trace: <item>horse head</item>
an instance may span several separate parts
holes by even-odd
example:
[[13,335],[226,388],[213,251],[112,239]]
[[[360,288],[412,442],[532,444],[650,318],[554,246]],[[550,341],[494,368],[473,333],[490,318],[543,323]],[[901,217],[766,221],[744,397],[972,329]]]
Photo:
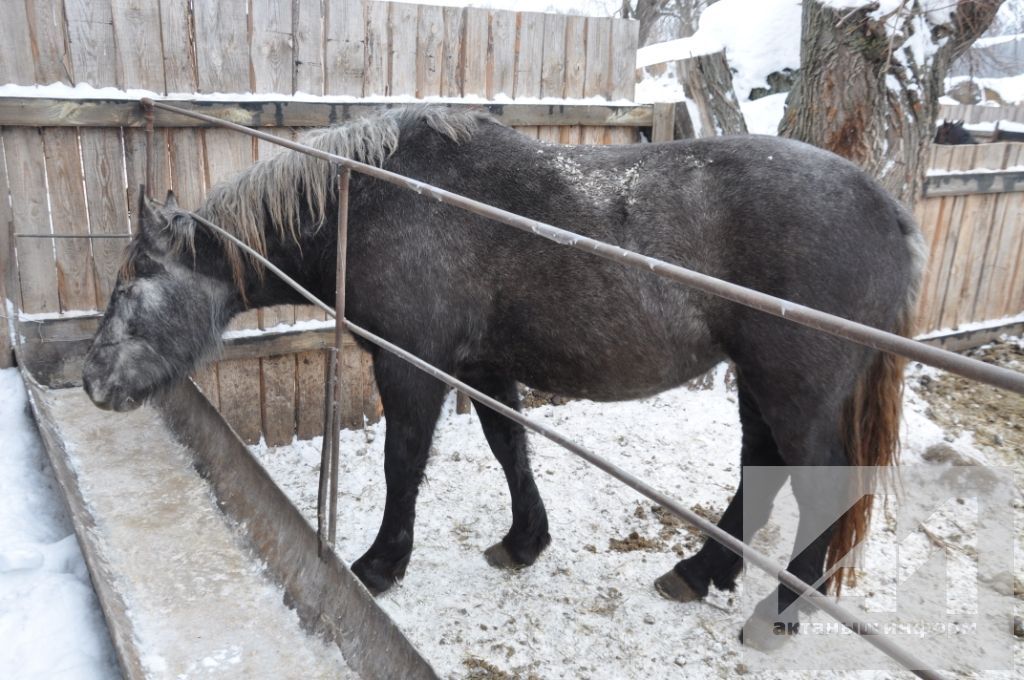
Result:
[[126,411],[136,408],[160,389],[186,376],[204,359],[218,349],[221,331],[237,307],[237,295],[228,275],[220,276],[218,268],[209,266],[210,259],[219,259],[218,249],[208,237],[200,239],[193,217],[178,209],[173,193],[169,193],[163,207],[145,197],[144,191],[139,204],[140,230],[129,246],[101,324],[86,357],[83,372],[84,388],[94,403],[101,408]]

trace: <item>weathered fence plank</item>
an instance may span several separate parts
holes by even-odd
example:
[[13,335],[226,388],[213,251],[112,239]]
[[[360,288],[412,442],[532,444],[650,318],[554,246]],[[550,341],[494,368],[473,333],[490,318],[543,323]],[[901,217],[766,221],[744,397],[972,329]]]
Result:
[[291,2],[281,2],[277,0],[250,0],[252,33],[249,38],[249,53],[252,76],[252,87],[253,91],[292,94],[296,58],[293,49],[293,6]]
[[365,0],[326,0],[325,33],[326,40],[325,51],[325,73],[324,94],[363,96],[364,92],[363,84],[366,66],[364,54],[364,43],[367,29],[366,4]]
[[416,96],[421,98],[431,96],[441,95],[445,56],[444,45],[444,13],[441,7],[426,5],[420,5],[418,11],[416,45]]
[[516,45],[517,35],[517,15],[506,12],[489,12],[489,31],[487,56],[488,68],[486,78],[485,95],[492,100],[497,94],[508,98],[514,96],[516,63],[517,55]]
[[488,10],[473,8],[466,8],[464,16],[463,49],[466,56],[462,63],[462,94],[471,95],[486,96],[488,72],[488,66],[489,14]]
[[195,73],[194,43],[188,3],[181,0],[159,0],[161,45],[173,48],[163,50],[164,93],[179,92],[192,92],[196,90]]
[[21,2],[13,2],[4,6],[3,19],[0,23],[0,43],[3,47],[0,51],[0,83],[13,83],[19,85],[31,85],[37,83],[29,24],[25,3]]
[[[122,88],[141,88],[163,93],[165,86],[163,50],[155,42],[155,37],[161,34],[160,6],[151,0],[112,0],[113,26],[117,48],[118,81]],[[172,49],[181,50],[180,45],[172,45]],[[81,75],[76,71],[76,76],[81,82]]]
[[[587,60],[586,44],[587,18],[580,16],[569,16],[566,22],[565,45],[565,74],[564,97],[569,98],[580,98],[584,96]],[[578,127],[563,127],[561,142],[567,144],[578,143],[582,142],[582,129]]]
[[447,7],[443,8],[444,25],[444,42],[443,61],[441,79],[441,96],[458,97],[463,96],[463,79],[464,75],[463,56],[463,40],[466,10],[464,8]]
[[[537,13],[519,13],[519,34],[515,59],[515,77],[513,97],[540,97],[542,93],[542,82],[544,35],[544,15]],[[520,131],[532,137],[539,137],[539,128],[535,126],[520,128]]]
[[[7,174],[6,155],[1,134],[0,136],[0,335],[0,368],[8,368],[14,365],[13,347],[9,330],[8,309],[13,313],[21,303],[16,278],[17,274],[13,240],[14,222],[9,199],[10,194]],[[7,305],[7,300],[11,301],[11,309]]]
[[[81,130],[81,146],[90,230],[94,234],[129,234],[130,229],[126,196],[123,186],[122,175],[125,171],[124,160],[121,150],[121,133],[118,129]],[[95,284],[98,309],[103,309],[111,294],[127,240],[107,239],[97,239],[92,242],[93,277]]]
[[215,92],[246,92],[250,90],[250,66],[249,62],[247,0],[219,0],[215,2],[199,2],[194,4],[194,10],[198,91],[206,93]]
[[362,83],[363,92],[364,96],[385,96],[390,94],[389,65],[389,54],[390,48],[388,18],[389,18],[388,3],[378,2],[368,2],[366,6],[365,52],[365,64]]
[[324,91],[324,74],[325,52],[321,22],[321,2],[298,1],[293,4],[292,27],[292,35],[294,55],[294,65],[290,91],[318,95],[322,95]]
[[[68,47],[63,2],[26,2],[28,25],[31,42],[31,53],[35,63],[35,82],[46,84],[58,82],[72,85],[74,81],[71,69],[71,62]],[[8,46],[4,44],[3,49],[8,50]],[[4,20],[7,20],[5,7]]]
[[119,85],[116,75],[116,57],[114,48],[116,44],[111,3],[92,2],[88,0],[64,0],[70,52],[70,59],[76,82],[89,83],[97,87],[107,85]]
[[389,20],[389,40],[390,60],[388,69],[390,83],[389,94],[394,95],[415,95],[417,90],[417,50],[418,40],[417,36],[419,5],[404,3],[387,3],[390,9]]
[[[15,231],[36,234],[51,233],[47,196],[41,188],[46,186],[45,165],[41,130],[7,127],[2,130]],[[53,242],[47,239],[24,238],[16,240],[18,270],[22,297],[20,304],[22,310],[32,313],[52,313],[60,311]]]

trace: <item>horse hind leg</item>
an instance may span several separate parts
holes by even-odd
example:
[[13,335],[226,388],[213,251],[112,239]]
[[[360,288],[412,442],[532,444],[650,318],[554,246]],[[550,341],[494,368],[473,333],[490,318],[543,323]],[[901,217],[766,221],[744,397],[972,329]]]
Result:
[[[737,538],[747,540],[767,522],[775,495],[785,481],[785,475],[771,475],[755,484],[745,483],[743,469],[749,466],[783,466],[776,443],[753,398],[740,375],[738,394],[742,430],[741,479],[737,491],[719,520],[718,527]],[[707,594],[711,584],[722,590],[732,590],[742,567],[742,558],[713,539],[707,539],[698,553],[677,563],[673,569],[656,580],[655,587],[666,598],[685,602],[703,599]],[[744,514],[748,522],[744,525]]]
[[352,564],[352,570],[373,594],[378,594],[385,591],[404,576],[412,551],[416,500],[426,465],[432,438],[444,396],[444,385],[395,357],[378,351],[374,359],[374,370],[383,406],[386,423],[384,468],[387,491],[384,513],[376,538],[366,553]]
[[[503,539],[485,551],[485,557],[492,566],[503,568],[516,568],[533,564],[550,541],[546,511],[529,464],[525,429],[519,424],[474,401],[486,440],[504,472],[511,497],[512,522],[509,531]],[[465,373],[466,382],[505,405],[519,411],[520,401],[515,382],[511,378],[482,370],[472,370]]]

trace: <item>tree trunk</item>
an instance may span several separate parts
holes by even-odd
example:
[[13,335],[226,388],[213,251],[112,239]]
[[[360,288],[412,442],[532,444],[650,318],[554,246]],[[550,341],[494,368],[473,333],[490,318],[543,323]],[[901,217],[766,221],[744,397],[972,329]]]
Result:
[[957,0],[943,10],[923,11],[921,0],[907,0],[889,15],[879,16],[876,3],[857,9],[832,9],[815,0],[804,0],[802,20],[801,68],[787,102],[787,109],[779,130],[780,135],[802,140],[849,158],[878,179],[883,186],[906,205],[912,205],[921,193],[943,82],[952,62],[986,30],[1003,0]]
[[747,133],[747,128],[733,87],[732,74],[723,51],[682,60],[677,63],[677,74],[685,89],[687,94],[695,103],[700,115],[700,129],[697,136],[708,137],[717,135]]

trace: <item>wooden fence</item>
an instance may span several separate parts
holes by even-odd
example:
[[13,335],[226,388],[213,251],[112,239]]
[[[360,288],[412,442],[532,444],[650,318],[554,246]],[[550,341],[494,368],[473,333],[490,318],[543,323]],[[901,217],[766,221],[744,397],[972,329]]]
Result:
[[925,235],[928,248],[928,261],[919,308],[918,327],[921,332],[955,328],[966,323],[998,319],[1024,313],[1024,181],[1018,181],[1019,171],[1009,169],[1024,167],[1024,144],[999,142],[974,145],[934,146],[926,195],[917,206],[916,215]]
[[[348,0],[40,0],[5,3],[0,29],[0,84],[87,83],[95,87],[140,88],[162,93],[260,93],[368,96],[566,98],[633,99],[637,23],[611,19]],[[145,180],[146,134],[135,123],[71,127],[83,104],[56,102],[50,126],[6,125],[0,129],[0,207],[2,223],[25,233],[126,234],[134,230],[137,187]],[[262,434],[271,445],[318,434],[322,429],[324,359],[320,350],[293,351],[309,343],[276,340],[274,352],[256,347],[199,372],[195,381],[245,440],[256,441]],[[74,310],[102,310],[110,293],[124,240],[12,238],[4,227],[0,253],[17,252],[8,266],[6,295],[15,300],[22,314],[55,315]],[[185,207],[198,207],[209,187],[257,160],[277,152],[278,147],[221,129],[186,127],[158,128],[151,195],[159,196],[172,187]],[[521,131],[549,141],[599,143],[633,141],[636,127],[532,124]],[[324,317],[313,308],[285,306],[246,313],[232,323],[232,330],[270,327]],[[348,413],[375,417],[376,399],[369,387],[367,358],[351,349],[343,354],[354,376]],[[271,128],[272,132],[292,137],[293,128]]]

